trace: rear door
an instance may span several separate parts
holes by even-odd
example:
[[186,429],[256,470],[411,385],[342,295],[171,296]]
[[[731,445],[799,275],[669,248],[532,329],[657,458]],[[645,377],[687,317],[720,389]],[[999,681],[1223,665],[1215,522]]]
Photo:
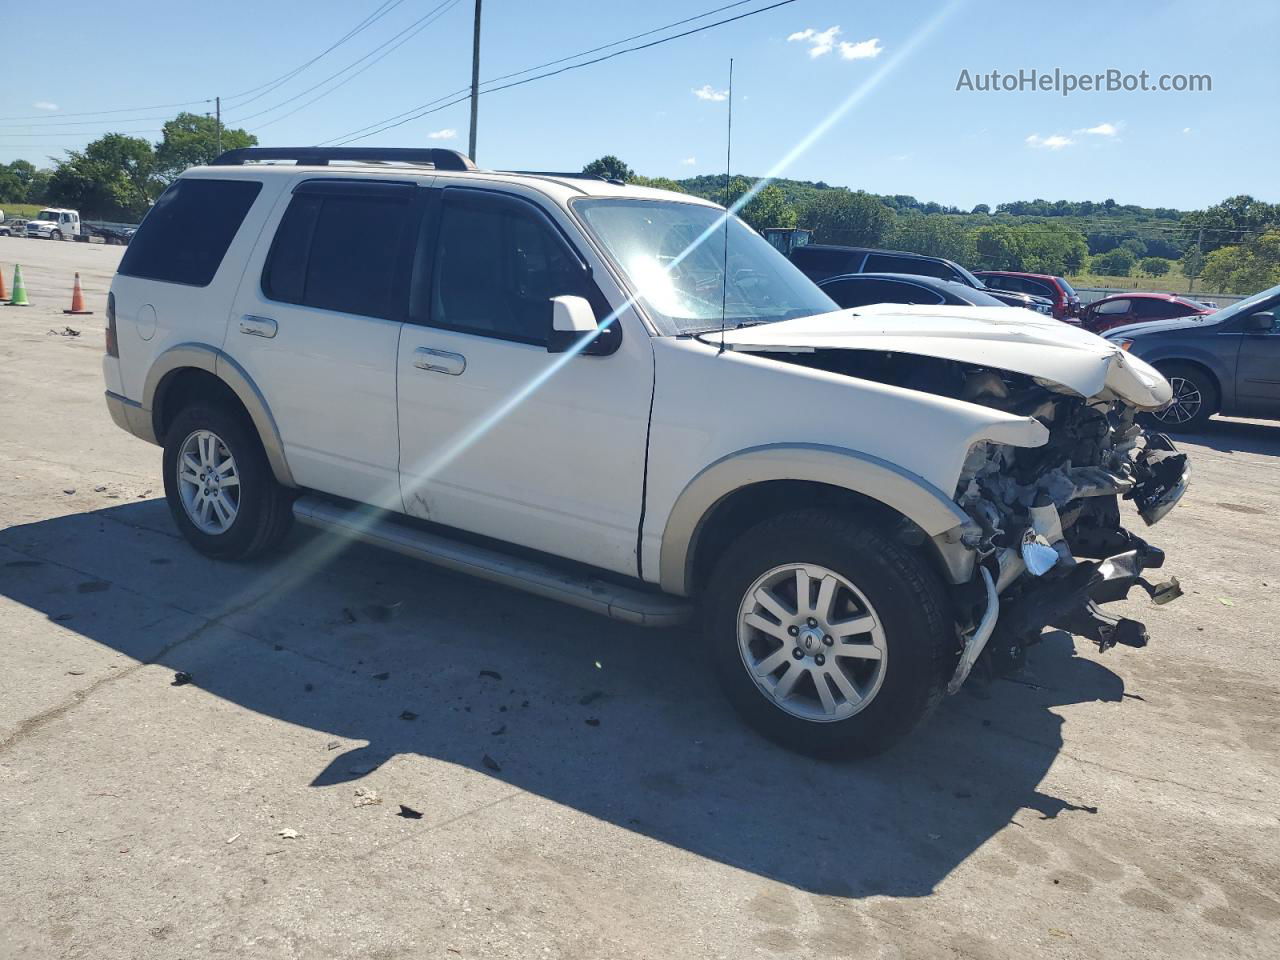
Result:
[[[634,576],[638,573],[636,553],[643,495],[648,419],[653,386],[653,352],[646,330],[628,308],[617,320],[617,351],[603,356],[548,353],[552,296],[575,295],[589,299],[600,322],[625,303],[603,267],[569,223],[556,220],[533,199],[498,190],[452,186],[433,193],[414,269],[411,318],[401,339],[398,360],[401,480],[406,511],[420,518]],[[610,300],[593,278],[603,276]]]
[[418,189],[410,183],[304,177],[282,198],[273,240],[270,224],[242,283],[227,336],[226,351],[255,381],[276,421],[293,475],[300,485],[390,509],[401,510],[397,472],[398,452],[395,369],[398,341],[407,306],[407,272]]

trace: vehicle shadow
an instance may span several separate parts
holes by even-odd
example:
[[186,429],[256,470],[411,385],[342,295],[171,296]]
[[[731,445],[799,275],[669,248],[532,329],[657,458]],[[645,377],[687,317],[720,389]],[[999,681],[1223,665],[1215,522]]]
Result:
[[1180,434],[1174,438],[1176,442],[1183,441],[1226,453],[1234,452],[1267,455],[1280,455],[1280,422],[1264,422],[1245,420],[1215,418],[1208,421],[1202,432]]
[[[163,502],[152,500],[0,530],[0,593],[138,661],[187,672],[200,689],[251,711],[342,740],[330,751],[319,745],[308,782],[277,784],[279,789],[324,789],[357,781],[377,784],[377,769],[390,757],[409,753],[456,764],[678,848],[811,892],[844,897],[923,896],[1014,818],[1094,813],[1087,797],[1056,798],[1038,788],[1062,746],[1061,721],[1052,708],[1075,702],[1121,699],[1124,685],[1116,674],[1074,653],[1070,636],[1055,632],[1033,650],[1022,678],[974,684],[944,704],[931,723],[884,756],[860,762],[830,763],[795,755],[762,740],[739,722],[711,683],[693,630],[644,631],[367,548],[297,531],[280,559],[255,565],[219,565],[198,556],[173,534]],[[428,783],[405,801],[433,818]]]

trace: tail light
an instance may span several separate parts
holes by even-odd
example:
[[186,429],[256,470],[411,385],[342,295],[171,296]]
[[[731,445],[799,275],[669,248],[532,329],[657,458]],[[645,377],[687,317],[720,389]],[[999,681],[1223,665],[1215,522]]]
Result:
[[105,351],[107,356],[119,358],[115,303],[114,292],[108,294],[106,311],[107,325],[105,332]]

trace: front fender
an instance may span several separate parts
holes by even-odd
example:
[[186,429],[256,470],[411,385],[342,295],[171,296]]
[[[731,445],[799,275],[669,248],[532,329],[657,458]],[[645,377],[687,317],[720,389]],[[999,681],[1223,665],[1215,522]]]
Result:
[[707,466],[690,481],[678,497],[666,523],[660,547],[659,582],[664,591],[686,597],[692,591],[692,568],[699,536],[714,507],[727,496],[750,485],[779,480],[808,481],[846,489],[884,504],[919,525],[934,541],[953,579],[966,579],[965,568],[972,570],[972,552],[959,547],[958,529],[971,521],[959,506],[928,481],[888,461],[857,451],[817,444],[769,444],[732,453]]

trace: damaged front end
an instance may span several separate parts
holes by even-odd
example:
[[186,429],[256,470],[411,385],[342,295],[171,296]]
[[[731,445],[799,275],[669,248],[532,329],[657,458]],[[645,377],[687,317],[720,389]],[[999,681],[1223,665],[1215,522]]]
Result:
[[969,371],[963,399],[1034,418],[1049,428],[1049,442],[1033,449],[981,442],[969,449],[954,498],[975,522],[964,536],[979,558],[979,577],[969,589],[968,620],[960,626],[964,649],[948,689],[956,692],[984,653],[994,670],[1015,666],[1047,626],[1088,637],[1104,651],[1117,644],[1145,647],[1148,633],[1139,621],[1107,615],[1099,605],[1123,599],[1139,584],[1156,603],[1167,603],[1181,594],[1176,578],[1153,586],[1142,574],[1164,565],[1164,552],[1122,527],[1119,502],[1130,499],[1147,525],[1158,523],[1180,499],[1189,481],[1189,463],[1165,435],[1146,431],[1135,419],[1136,409],[1110,392],[1085,400],[1051,384],[989,371]]

